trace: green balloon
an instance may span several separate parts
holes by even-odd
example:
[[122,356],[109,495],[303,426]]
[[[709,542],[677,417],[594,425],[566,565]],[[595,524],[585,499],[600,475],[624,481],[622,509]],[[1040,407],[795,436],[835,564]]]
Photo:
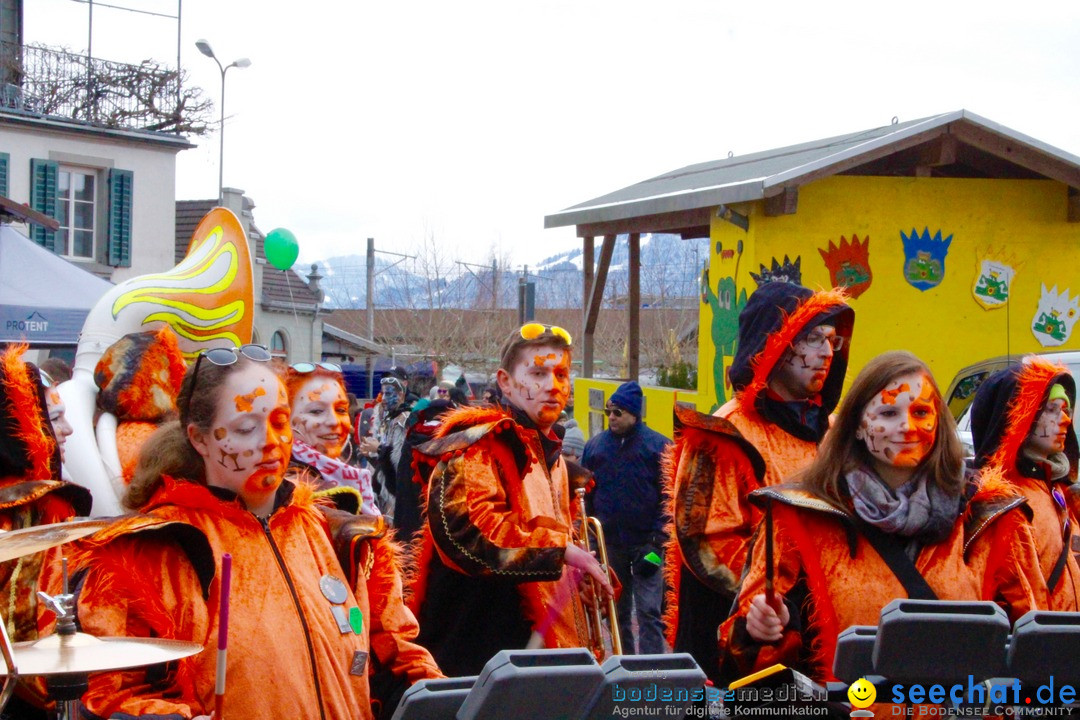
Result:
[[266,257],[270,264],[279,269],[284,270],[290,269],[297,260],[299,249],[296,237],[290,230],[283,228],[276,228],[268,233],[264,241],[264,250]]

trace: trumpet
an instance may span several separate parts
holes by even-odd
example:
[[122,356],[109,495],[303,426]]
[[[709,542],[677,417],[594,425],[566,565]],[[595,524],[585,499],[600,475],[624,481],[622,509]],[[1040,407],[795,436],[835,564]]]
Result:
[[[606,643],[602,621],[600,596],[602,589],[590,576],[591,601],[586,609],[586,622],[589,633],[590,649],[600,658],[623,654],[622,645],[615,598],[607,595],[607,608],[610,627],[610,652]],[[588,553],[592,551],[590,535],[594,536],[598,558],[602,568],[610,580],[613,574],[610,567],[602,523],[597,518],[588,516],[585,503],[585,488],[577,488],[575,492],[582,524],[582,531],[578,539],[579,546]]]

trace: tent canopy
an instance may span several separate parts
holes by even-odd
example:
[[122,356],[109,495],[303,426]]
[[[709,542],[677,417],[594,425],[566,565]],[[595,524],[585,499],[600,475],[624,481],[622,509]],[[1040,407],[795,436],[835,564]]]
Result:
[[38,245],[9,225],[0,225],[0,342],[26,342],[35,347],[76,345],[87,314],[94,305],[113,285]]

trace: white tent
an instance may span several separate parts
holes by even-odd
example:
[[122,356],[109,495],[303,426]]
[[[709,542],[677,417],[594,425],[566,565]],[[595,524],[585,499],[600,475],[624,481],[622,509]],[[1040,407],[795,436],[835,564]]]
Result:
[[76,345],[86,317],[92,307],[113,285],[40,246],[9,225],[0,226],[0,343],[25,341],[36,347]]

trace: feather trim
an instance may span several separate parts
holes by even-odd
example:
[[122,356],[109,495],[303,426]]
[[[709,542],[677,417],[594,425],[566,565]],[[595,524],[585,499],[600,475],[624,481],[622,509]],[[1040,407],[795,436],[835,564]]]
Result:
[[849,296],[842,288],[817,291],[797,307],[791,314],[784,313],[780,328],[775,332],[770,334],[763,349],[751,359],[750,363],[753,370],[753,380],[736,396],[740,406],[744,412],[751,416],[757,416],[756,403],[757,399],[767,386],[769,375],[801,331],[813,318],[838,306],[845,305]]
[[678,630],[679,602],[681,587],[681,571],[684,561],[678,541],[674,524],[675,481],[676,473],[685,442],[681,433],[676,433],[675,441],[665,447],[660,460],[663,504],[668,510],[669,521],[666,528],[668,538],[665,547],[665,561],[663,570],[665,589],[662,620],[666,639],[669,647],[674,647]]
[[1049,389],[1056,377],[1069,372],[1064,365],[1050,362],[1038,356],[1029,356],[1024,359],[1017,376],[1016,388],[1008,406],[1007,425],[997,449],[991,457],[990,464],[1003,468],[1014,468],[1032,424],[1044,402]]
[[27,344],[20,343],[9,346],[0,359],[4,375],[4,390],[10,402],[11,426],[6,430],[23,444],[30,466],[25,479],[44,480],[53,478],[51,462],[56,449],[56,444],[49,429],[44,427],[45,418],[40,399],[41,395],[38,382],[31,374],[27,365],[20,357],[29,349]]
[[434,434],[433,438],[441,438],[463,429],[470,427],[512,418],[511,414],[506,410],[496,406],[489,407],[481,406],[463,406],[447,413],[441,417],[441,425]]

